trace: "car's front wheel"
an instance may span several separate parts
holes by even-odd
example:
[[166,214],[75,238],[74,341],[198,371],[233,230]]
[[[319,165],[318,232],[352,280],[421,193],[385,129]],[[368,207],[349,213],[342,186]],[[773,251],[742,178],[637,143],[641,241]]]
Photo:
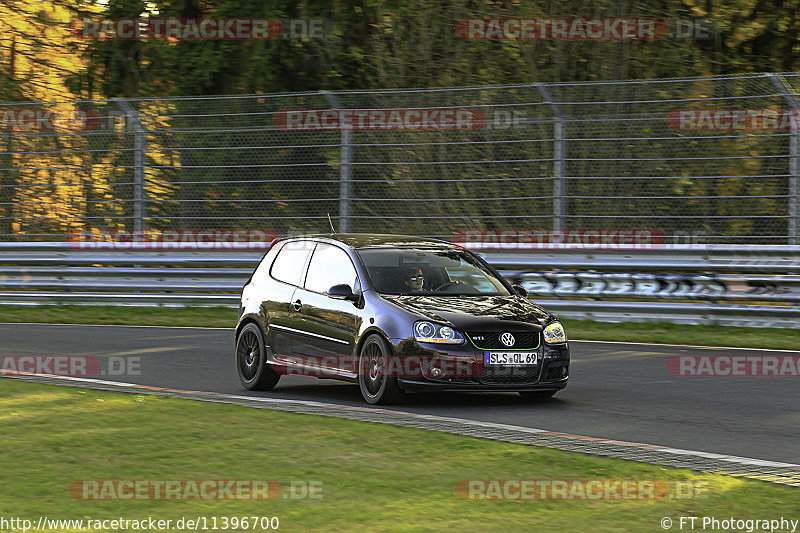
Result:
[[236,344],[236,359],[237,373],[242,386],[250,390],[266,391],[275,388],[280,378],[266,362],[266,352],[264,339],[260,328],[254,323],[250,322],[243,327],[239,334]]
[[378,335],[374,334],[366,339],[360,351],[358,361],[358,381],[363,398],[370,404],[387,404],[394,403],[402,398],[403,392],[398,383],[396,376],[392,376],[391,351],[386,341]]

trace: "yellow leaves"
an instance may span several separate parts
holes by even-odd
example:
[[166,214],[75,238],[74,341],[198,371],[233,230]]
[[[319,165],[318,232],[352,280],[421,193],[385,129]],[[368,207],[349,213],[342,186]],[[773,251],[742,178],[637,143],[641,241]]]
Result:
[[12,5],[6,4],[0,5],[0,18],[3,26],[0,32],[0,61],[10,66],[13,55],[13,78],[20,82],[23,94],[33,100],[51,101],[57,99],[64,99],[70,96],[63,83],[65,72],[69,73],[77,71],[81,62],[72,54],[66,51],[66,45],[75,39],[69,35],[69,27],[63,23],[69,17],[69,13],[65,8],[28,0],[23,0]]
[[691,12],[693,16],[698,17],[704,17],[708,15],[707,11],[697,6],[692,6],[691,8]]
[[733,32],[732,36],[732,40],[736,42],[741,42],[745,41],[748,37],[748,36],[744,30],[740,27]]
[[[17,0],[12,3],[6,2],[0,3],[0,63],[10,66],[12,55],[14,59],[13,77],[20,85],[24,96],[32,100],[49,101],[73,99],[64,82],[65,76],[85,69],[80,53],[89,43],[78,38],[72,31],[73,11],[61,4],[55,4],[45,0]],[[101,13],[103,6],[93,3],[87,5],[73,0],[75,8],[80,8],[82,12]],[[0,100],[8,100],[10,95],[0,95]]]
[[745,26],[740,26],[733,32],[733,39],[739,42],[753,39],[764,33],[769,23],[768,21],[752,20]]

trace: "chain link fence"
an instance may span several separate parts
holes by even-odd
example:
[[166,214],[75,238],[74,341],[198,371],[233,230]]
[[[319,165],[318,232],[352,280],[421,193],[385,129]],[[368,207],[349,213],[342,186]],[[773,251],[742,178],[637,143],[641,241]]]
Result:
[[800,89],[800,74],[761,74],[722,77],[488,87],[333,92],[40,103],[0,103],[0,239],[53,241],[116,232],[159,232],[177,230],[258,230],[277,235],[329,231],[328,214],[339,231],[417,234],[448,239],[463,232],[647,230],[663,237],[665,243],[798,244],[798,129],[796,92]]

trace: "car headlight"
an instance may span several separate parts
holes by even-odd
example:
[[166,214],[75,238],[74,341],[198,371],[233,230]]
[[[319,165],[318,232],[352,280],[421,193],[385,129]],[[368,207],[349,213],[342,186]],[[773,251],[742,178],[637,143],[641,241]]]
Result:
[[454,344],[460,344],[464,342],[464,338],[460,333],[448,326],[442,326],[426,321],[419,321],[414,324],[414,330],[415,340],[419,342]]
[[546,326],[543,332],[545,342],[552,344],[555,343],[563,343],[567,342],[567,337],[563,326],[560,322],[556,321]]

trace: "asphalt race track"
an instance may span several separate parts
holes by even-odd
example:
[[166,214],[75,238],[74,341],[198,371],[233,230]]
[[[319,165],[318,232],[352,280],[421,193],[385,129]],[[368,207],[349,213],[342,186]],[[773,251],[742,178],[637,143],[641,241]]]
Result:
[[[674,377],[666,371],[667,358],[677,355],[800,355],[800,352],[781,353],[764,350],[743,350],[571,341],[572,359],[570,385],[548,403],[525,403],[515,394],[440,393],[411,395],[404,405],[386,408],[530,427],[568,433],[800,464],[800,377]],[[97,357],[122,356],[139,360],[140,372],[135,375],[96,375],[99,379],[189,390],[274,397],[363,406],[357,385],[308,377],[284,377],[275,391],[254,394],[241,388],[234,371],[232,330],[181,328],[0,324],[0,355],[80,355]]]

